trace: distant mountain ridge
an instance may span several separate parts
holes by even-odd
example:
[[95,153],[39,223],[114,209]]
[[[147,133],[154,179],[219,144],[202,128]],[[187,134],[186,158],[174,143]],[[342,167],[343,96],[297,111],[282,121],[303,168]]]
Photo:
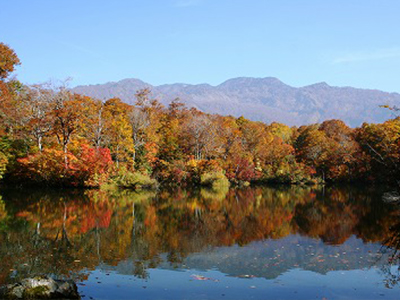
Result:
[[290,86],[273,77],[260,78],[240,77],[228,80],[216,86],[205,84],[190,84],[178,83],[155,86],[137,79],[126,79],[116,82],[110,82],[103,84],[80,86],[74,87],[72,91],[102,100],[117,97],[129,104],[134,104],[136,91],[147,87],[152,91],[152,95],[166,105],[178,96],[188,107],[194,107],[205,112],[225,115],[242,116],[255,121],[262,121],[267,123],[278,122],[296,126],[320,122],[329,119],[341,119],[351,126],[359,126],[364,122],[380,123],[394,116],[389,110],[378,107],[383,104],[400,105],[400,93],[389,93],[377,90],[363,89],[348,87],[333,87],[324,82],[314,84],[298,88]]

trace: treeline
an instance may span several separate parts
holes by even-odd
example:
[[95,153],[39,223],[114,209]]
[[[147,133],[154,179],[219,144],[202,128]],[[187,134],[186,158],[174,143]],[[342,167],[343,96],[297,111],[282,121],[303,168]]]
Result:
[[36,183],[53,185],[97,187],[102,184],[111,182],[123,187],[155,186],[156,182],[182,185],[187,184],[225,185],[229,182],[240,184],[251,182],[304,183],[317,183],[329,181],[395,181],[399,178],[400,148],[400,117],[381,124],[364,124],[359,128],[350,128],[339,119],[297,128],[278,123],[266,124],[236,117],[205,114],[193,108],[187,108],[176,99],[166,108],[158,101],[151,98],[149,90],[137,91],[135,106],[129,105],[116,98],[102,101],[71,93],[65,85],[45,85],[25,86],[10,76],[19,60],[12,49],[0,42],[0,173],[6,181],[16,183]]

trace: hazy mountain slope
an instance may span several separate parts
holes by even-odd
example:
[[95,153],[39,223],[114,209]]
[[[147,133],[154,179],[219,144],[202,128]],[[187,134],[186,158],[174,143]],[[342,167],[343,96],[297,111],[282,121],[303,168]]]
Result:
[[388,93],[376,90],[360,89],[348,87],[332,87],[325,83],[320,83],[298,88],[287,85],[275,78],[247,78],[241,77],[228,80],[217,86],[213,86],[206,84],[192,85],[179,83],[154,86],[137,79],[125,79],[118,82],[111,82],[103,84],[74,87],[73,91],[103,100],[114,97],[119,97],[124,101],[131,104],[135,102],[135,91],[144,88],[150,88],[154,97],[158,98],[162,103],[167,104],[173,99],[178,97],[190,107],[195,107],[206,112],[226,115],[243,116],[249,119],[263,121],[269,123],[275,121],[291,125],[300,125],[313,123],[336,118],[341,119],[352,126],[358,126],[365,122],[381,122],[393,116],[386,110],[378,106],[383,104],[400,105],[400,94],[394,93]]

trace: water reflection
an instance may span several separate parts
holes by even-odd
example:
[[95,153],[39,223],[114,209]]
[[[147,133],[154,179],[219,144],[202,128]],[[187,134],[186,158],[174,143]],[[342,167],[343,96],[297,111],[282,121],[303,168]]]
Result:
[[216,269],[230,276],[249,276],[274,278],[291,269],[302,269],[325,274],[332,270],[346,270],[379,267],[386,278],[388,287],[393,287],[400,279],[393,274],[391,267],[397,263],[400,236],[399,207],[381,202],[382,191],[376,189],[338,188],[319,189],[294,187],[278,188],[257,187],[253,188],[217,190],[181,190],[137,193],[129,191],[41,191],[13,190],[3,191],[0,206],[0,283],[10,282],[28,276],[44,273],[84,280],[91,270],[102,268],[147,279],[150,268],[207,270]]

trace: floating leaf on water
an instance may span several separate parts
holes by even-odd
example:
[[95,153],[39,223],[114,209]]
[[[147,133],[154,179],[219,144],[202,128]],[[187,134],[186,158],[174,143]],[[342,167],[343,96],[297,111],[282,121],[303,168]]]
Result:
[[257,276],[245,274],[243,275],[239,275],[236,277],[241,278],[254,278]]
[[195,280],[205,281],[210,280],[210,281],[219,282],[219,280],[217,279],[215,279],[203,276],[202,275],[192,274],[191,277],[192,278]]

